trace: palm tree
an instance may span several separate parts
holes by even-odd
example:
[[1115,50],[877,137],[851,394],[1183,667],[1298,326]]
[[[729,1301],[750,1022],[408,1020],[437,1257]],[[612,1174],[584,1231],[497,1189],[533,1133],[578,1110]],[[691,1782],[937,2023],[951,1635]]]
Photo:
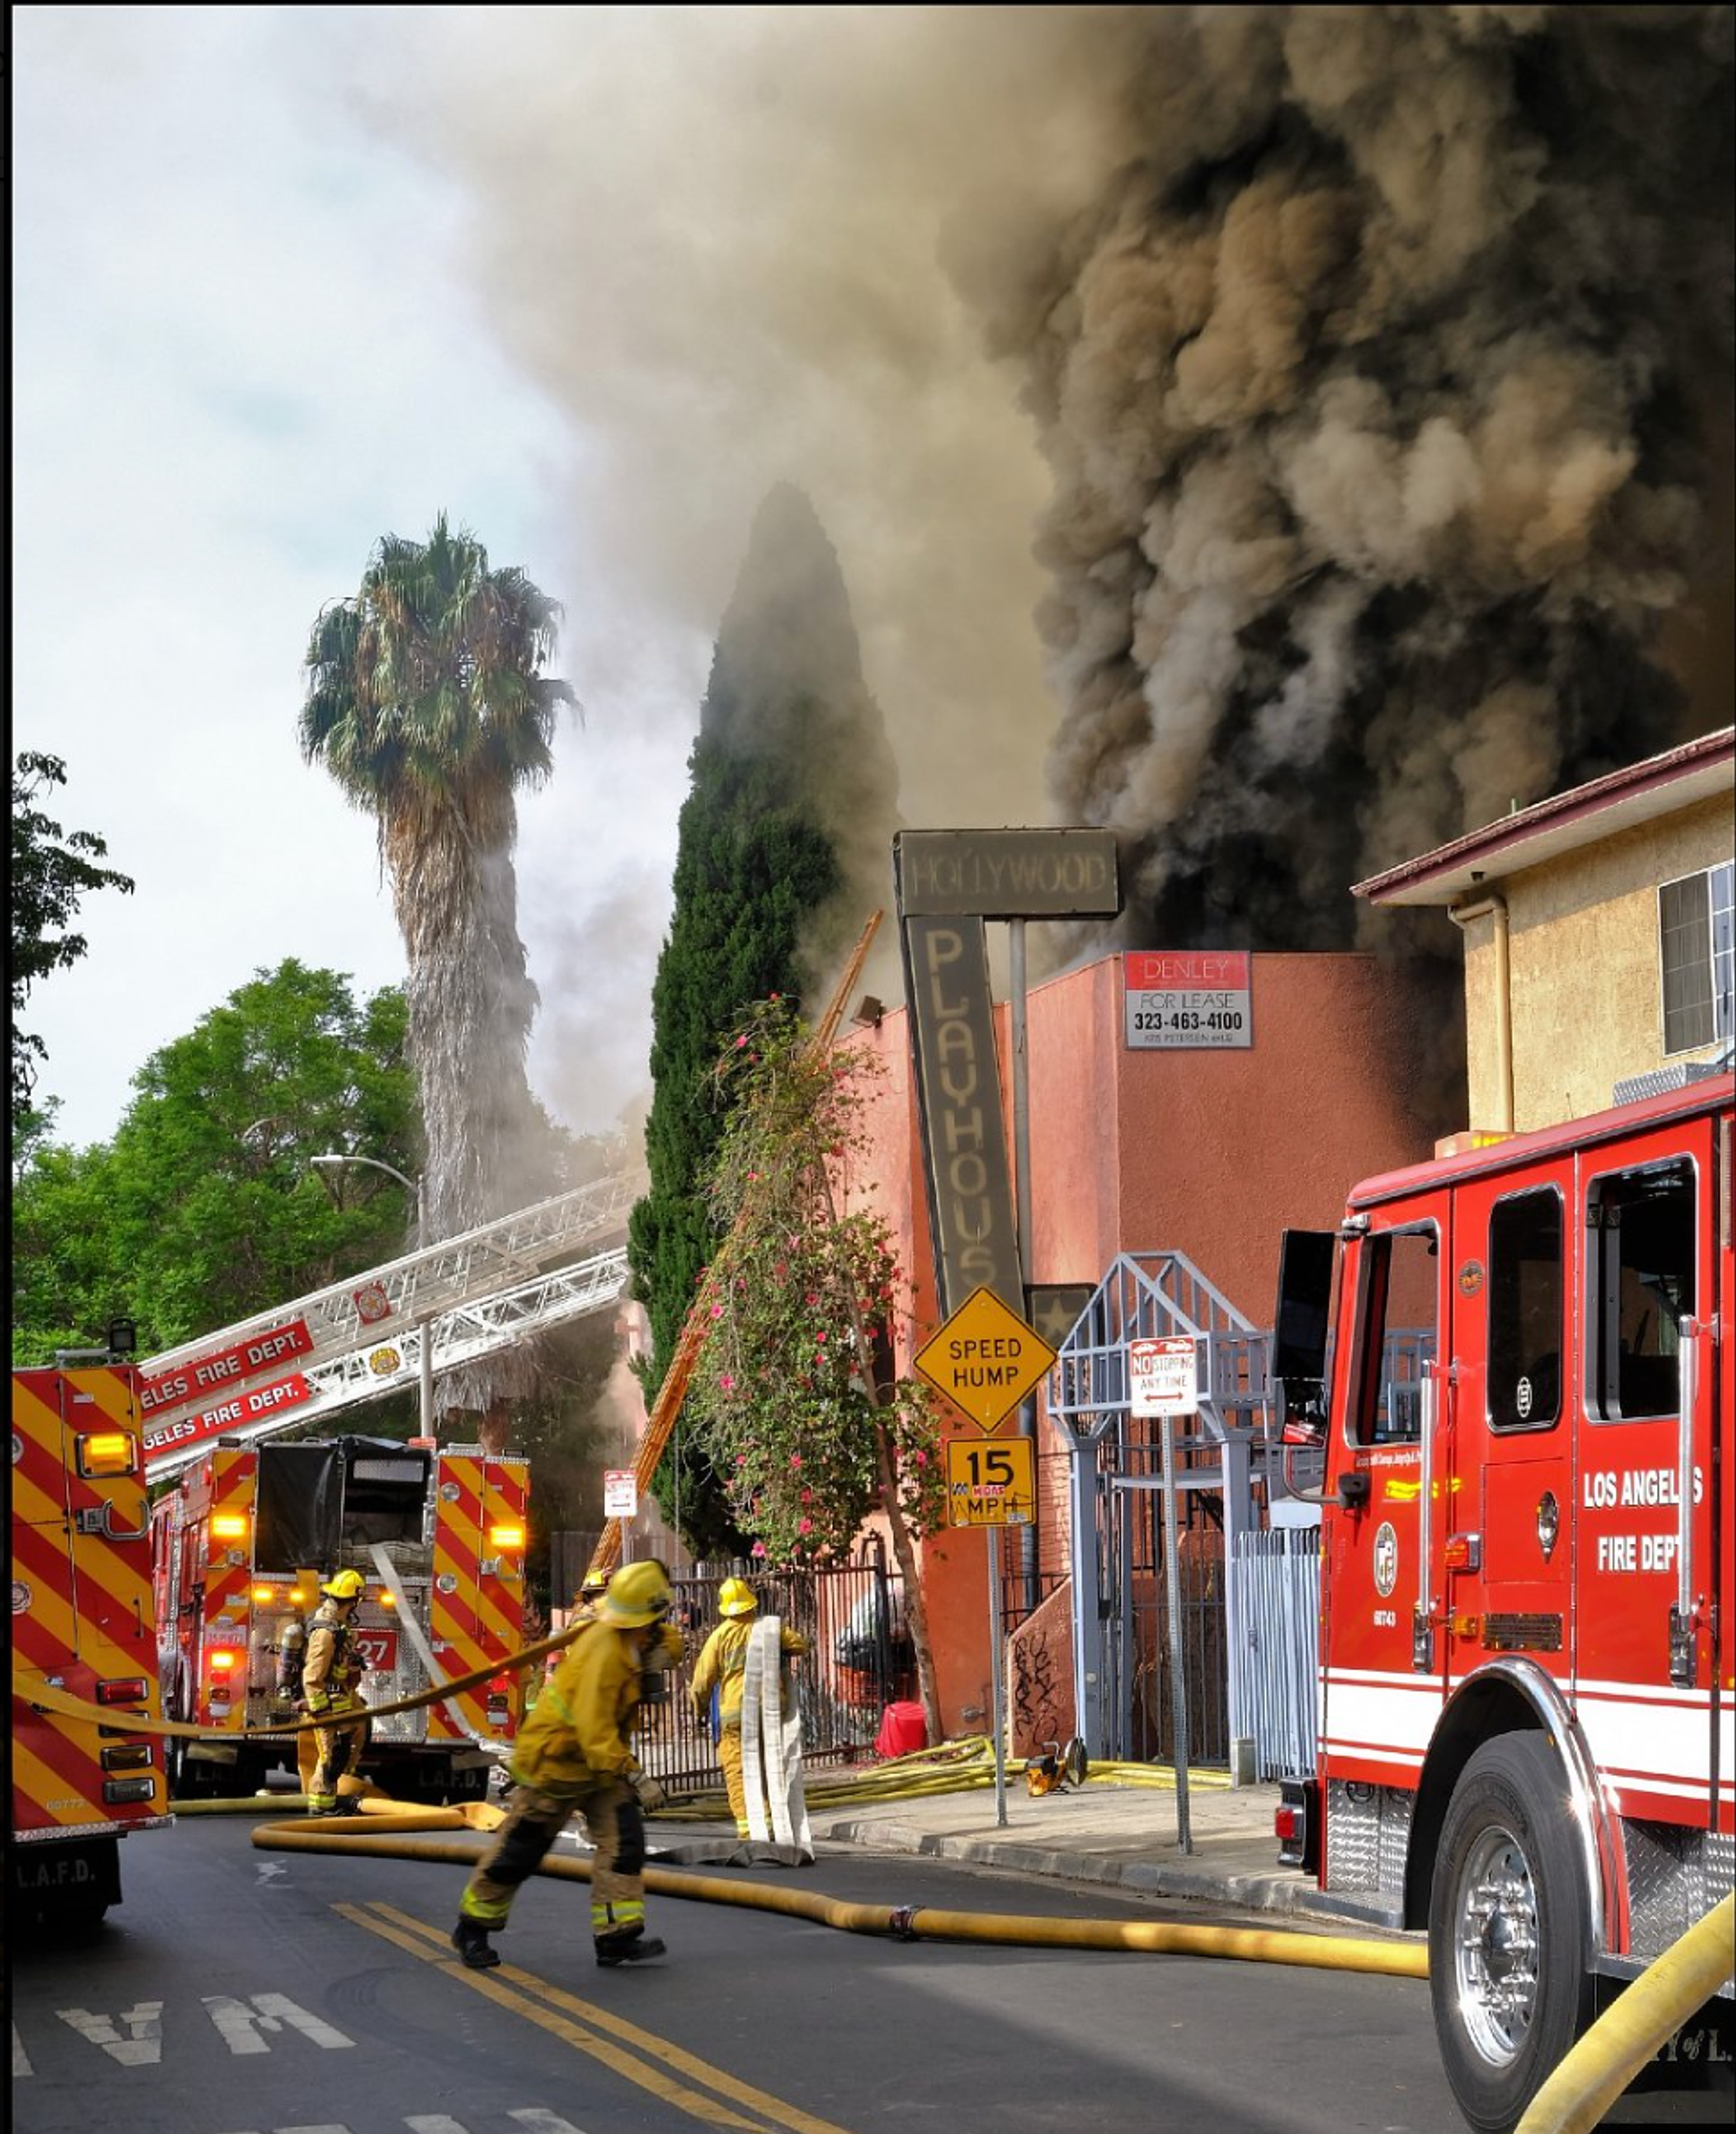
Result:
[[[441,514],[425,543],[387,535],[376,545],[356,595],[322,609],[309,640],[298,734],[304,757],[323,763],[353,804],[372,813],[408,963],[409,1052],[419,1083],[426,1138],[423,1206],[428,1239],[452,1235],[553,1190],[554,1136],[525,1078],[525,1049],[538,998],[516,927],[515,794],[548,778],[557,707],[578,702],[568,684],[539,672],[553,655],[561,610],[517,569],[491,570],[483,545]],[[441,1406],[496,1409],[533,1382],[530,1359],[514,1352],[442,1382]]]

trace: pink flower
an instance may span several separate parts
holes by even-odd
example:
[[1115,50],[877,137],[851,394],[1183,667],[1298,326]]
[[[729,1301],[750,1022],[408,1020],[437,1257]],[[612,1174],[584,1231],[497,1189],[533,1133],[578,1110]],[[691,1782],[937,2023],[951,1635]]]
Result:
[[745,1034],[738,1036],[735,1041],[735,1046],[737,1050],[745,1050],[747,1043],[747,1039]]
[[811,1503],[813,1497],[813,1493],[811,1489],[804,1488],[800,1493],[800,1501],[804,1504]]
[[714,1302],[711,1307],[711,1317],[714,1320],[720,1319],[723,1316],[723,1309],[721,1304]]
[[789,1462],[790,1467],[793,1470],[800,1470],[802,1465],[802,1456],[797,1453],[790,1455]]
[[813,1523],[811,1519],[805,1517],[799,1521],[798,1533],[805,1536],[812,1531]]
[[738,1454],[736,1457],[735,1465],[738,1470],[746,1465],[746,1454]]
[[916,1463],[920,1467],[925,1467],[928,1463],[926,1452],[918,1449],[916,1454]]
[[734,1389],[736,1381],[733,1375],[726,1374],[721,1376],[718,1382],[721,1390],[727,1393]]
[[751,1552],[752,1557],[757,1559],[765,1557],[766,1552],[763,1542],[756,1541],[753,1544]]

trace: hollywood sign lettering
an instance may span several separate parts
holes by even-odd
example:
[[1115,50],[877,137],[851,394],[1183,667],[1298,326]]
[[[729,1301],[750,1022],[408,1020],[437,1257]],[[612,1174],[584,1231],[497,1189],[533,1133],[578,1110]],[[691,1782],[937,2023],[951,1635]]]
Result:
[[900,910],[903,917],[950,915],[1003,918],[1112,915],[1120,908],[1116,847],[1113,833],[1104,830],[995,830],[902,832],[893,842]]

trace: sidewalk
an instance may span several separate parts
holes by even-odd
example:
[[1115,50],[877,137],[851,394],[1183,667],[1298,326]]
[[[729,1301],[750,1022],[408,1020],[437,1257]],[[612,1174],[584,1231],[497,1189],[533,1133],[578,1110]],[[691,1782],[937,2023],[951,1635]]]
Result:
[[[953,1860],[1032,1877],[1114,1887],[1132,1895],[1187,1899],[1303,1919],[1320,1926],[1379,1933],[1351,1905],[1325,1896],[1299,1871],[1279,1866],[1273,1821],[1280,1792],[1275,1782],[1238,1788],[1197,1783],[1188,1789],[1189,1852],[1178,1842],[1177,1795],[1164,1787],[1097,1783],[1036,1798],[1028,1796],[1021,1765],[1008,1769],[1005,1826],[999,1824],[994,1786],[831,1809],[810,1803],[810,1823],[817,1854],[833,1846]],[[842,1774],[827,1769],[810,1774],[816,1793]]]

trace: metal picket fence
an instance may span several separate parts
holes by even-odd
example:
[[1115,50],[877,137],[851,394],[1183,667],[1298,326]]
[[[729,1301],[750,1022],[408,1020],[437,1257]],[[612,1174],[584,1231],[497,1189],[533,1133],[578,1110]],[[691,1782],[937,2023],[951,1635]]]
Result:
[[674,1576],[674,1617],[683,1630],[689,1657],[681,1669],[655,1679],[660,1692],[642,1703],[636,1743],[643,1765],[679,1791],[723,1790],[723,1777],[707,1719],[694,1712],[685,1687],[701,1646],[719,1620],[717,1593],[726,1577],[742,1576],[757,1592],[762,1613],[775,1614],[810,1639],[810,1652],[794,1664],[789,1678],[801,1712],[804,1761],[810,1765],[865,1760],[871,1756],[887,1705],[916,1696],[914,1660],[904,1622],[901,1577],[887,1567],[883,1551],[871,1545],[848,1564],[810,1570],[770,1572],[747,1563],[701,1566]]
[[1231,1657],[1236,1671],[1240,1709],[1251,1725],[1257,1778],[1310,1776],[1316,1769],[1321,1529],[1317,1526],[1250,1532],[1237,1536],[1229,1574],[1237,1581],[1242,1648]]

